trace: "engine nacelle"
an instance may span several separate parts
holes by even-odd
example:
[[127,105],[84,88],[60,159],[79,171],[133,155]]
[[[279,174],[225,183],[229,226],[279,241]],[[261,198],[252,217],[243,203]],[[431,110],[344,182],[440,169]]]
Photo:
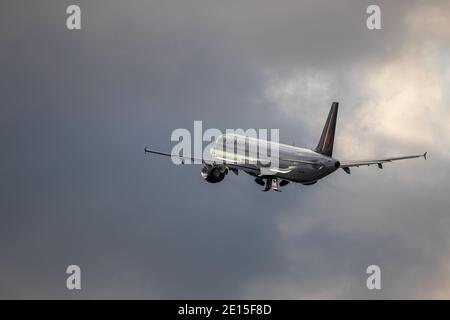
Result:
[[206,165],[202,168],[201,173],[202,177],[207,181],[211,183],[216,183],[221,181],[226,177],[224,176],[228,173],[228,169],[226,166],[222,165]]

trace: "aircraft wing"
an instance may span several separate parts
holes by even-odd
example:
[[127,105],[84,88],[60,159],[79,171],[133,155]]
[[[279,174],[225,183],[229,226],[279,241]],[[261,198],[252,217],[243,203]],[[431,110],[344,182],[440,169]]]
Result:
[[199,158],[181,156],[177,154],[168,153],[150,149],[151,148],[145,147],[144,150],[145,153],[149,153],[161,155],[165,156],[178,158],[181,162],[183,164],[184,164],[186,160],[187,160],[194,163],[202,163],[204,162],[203,159],[197,159]]
[[[175,154],[163,152],[156,150],[150,149],[149,147],[145,147],[144,150],[145,153],[149,153],[166,156],[178,158],[183,165],[187,161],[194,163],[199,163],[211,165],[215,163],[213,160],[196,158],[194,157],[190,157],[180,156],[179,154]],[[237,162],[233,162],[223,161],[218,164],[223,164],[230,168],[233,172],[237,174],[237,170],[242,170],[248,172],[255,173],[259,174],[259,170],[256,166],[241,164]]]
[[376,165],[381,169],[383,164],[395,161],[402,160],[417,158],[423,157],[425,160],[427,156],[427,152],[423,153],[425,154],[418,155],[414,155],[398,157],[390,158],[378,159],[372,160],[340,161],[340,167],[343,168],[345,172],[350,173],[349,167],[353,167],[368,166],[377,164]]

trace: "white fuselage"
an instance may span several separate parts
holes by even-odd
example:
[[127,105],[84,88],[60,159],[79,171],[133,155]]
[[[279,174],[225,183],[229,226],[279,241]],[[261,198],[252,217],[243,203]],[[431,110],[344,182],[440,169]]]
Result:
[[269,176],[306,184],[313,183],[335,171],[339,166],[339,162],[331,158],[318,153],[312,150],[273,142],[261,139],[233,134],[226,134],[218,137],[214,143],[210,151],[212,158],[219,163],[222,161],[248,166],[248,170],[244,170],[249,174],[262,177]]

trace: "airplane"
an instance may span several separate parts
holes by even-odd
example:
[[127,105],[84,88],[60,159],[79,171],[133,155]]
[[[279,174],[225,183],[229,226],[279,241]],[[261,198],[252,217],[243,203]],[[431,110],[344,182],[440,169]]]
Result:
[[[217,183],[223,180],[230,171],[237,175],[240,170],[254,177],[255,182],[264,187],[263,191],[271,190],[281,192],[280,188],[285,186],[291,182],[306,185],[311,185],[341,168],[349,175],[353,167],[376,165],[382,170],[384,164],[400,160],[419,158],[427,159],[427,151],[423,154],[367,160],[342,161],[333,158],[333,147],[339,103],[333,102],[330,110],[318,144],[315,149],[307,149],[236,134],[224,134],[217,137],[210,150],[211,159],[199,159],[153,150],[148,147],[144,148],[145,153],[148,153],[178,158],[184,164],[186,160],[191,161],[197,160],[203,164],[201,175],[207,182]],[[277,166],[271,165],[270,157],[258,155],[256,159],[250,155],[249,150],[263,144],[278,151]]]

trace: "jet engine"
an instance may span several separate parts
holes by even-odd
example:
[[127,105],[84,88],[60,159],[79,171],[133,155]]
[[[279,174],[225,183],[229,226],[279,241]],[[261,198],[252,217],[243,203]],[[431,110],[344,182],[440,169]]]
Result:
[[216,183],[221,181],[226,177],[224,176],[228,173],[228,169],[226,166],[222,165],[211,165],[207,164],[202,168],[201,173],[202,177],[207,181],[211,183]]

